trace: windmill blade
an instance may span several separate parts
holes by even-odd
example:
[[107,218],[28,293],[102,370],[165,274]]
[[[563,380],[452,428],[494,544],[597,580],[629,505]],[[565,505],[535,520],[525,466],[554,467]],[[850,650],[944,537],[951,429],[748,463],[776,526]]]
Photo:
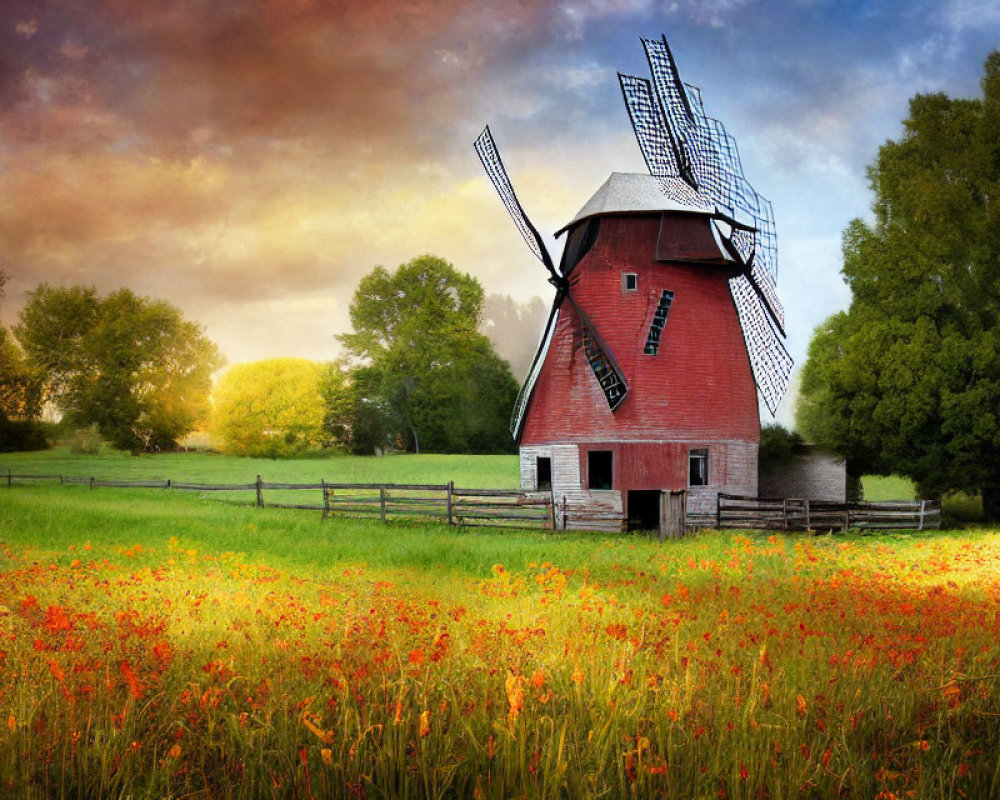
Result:
[[619,80],[629,116],[641,151],[651,174],[656,177],[663,178],[679,176],[679,166],[677,150],[649,81],[645,79],[619,73]]
[[[722,220],[715,218],[713,222],[723,244],[734,259],[743,266],[751,286],[758,294],[766,310],[782,335],[784,335],[784,316],[783,307],[778,297],[775,281],[770,272],[762,266],[762,260],[767,257],[767,249],[755,250],[755,246],[762,240],[755,230],[747,230],[733,227],[731,221]],[[728,230],[723,229],[723,225],[727,226]]]
[[475,149],[490,179],[514,222],[528,246],[555,279],[559,278],[551,258],[538,231],[527,217],[514,191],[489,127],[487,126],[475,141]]
[[551,336],[558,319],[559,308],[566,295],[564,291],[559,291],[556,295],[528,373],[516,399],[510,425],[510,430],[515,442],[519,442],[523,428],[526,412],[551,341]]
[[746,275],[739,275],[729,280],[730,290],[738,315],[755,382],[768,409],[773,416],[787,388],[792,365],[792,360],[766,312],[761,296],[753,287]]
[[702,194],[710,198],[719,211],[757,230],[756,240],[745,253],[755,252],[760,268],[777,277],[776,243],[771,203],[756,192],[744,175],[736,142],[719,120],[706,116],[698,87],[682,83],[666,39],[643,41],[652,78],[652,87],[660,104],[671,136],[682,150],[687,164],[694,187]]
[[578,314],[582,323],[584,352],[611,409],[613,413],[627,396],[629,389],[623,373],[612,353],[589,318],[569,294],[565,295]]

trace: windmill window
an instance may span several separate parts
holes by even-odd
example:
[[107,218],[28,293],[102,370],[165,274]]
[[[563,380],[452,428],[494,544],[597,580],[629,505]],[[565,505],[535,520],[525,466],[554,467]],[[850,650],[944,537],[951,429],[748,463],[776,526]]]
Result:
[[672,291],[664,290],[661,294],[660,300],[654,313],[646,343],[644,349],[644,353],[650,355],[657,355],[662,333],[674,296]]
[[536,490],[541,491],[551,491],[552,487],[551,458],[547,457],[537,457],[536,462]]
[[689,451],[689,486],[703,486],[708,485],[709,481],[708,463],[709,451],[706,449],[693,449]]
[[631,272],[624,272],[622,275],[622,290],[627,293],[636,292],[638,288],[638,277],[637,273]]
[[612,451],[588,451],[588,489],[595,490],[613,489],[613,456]]

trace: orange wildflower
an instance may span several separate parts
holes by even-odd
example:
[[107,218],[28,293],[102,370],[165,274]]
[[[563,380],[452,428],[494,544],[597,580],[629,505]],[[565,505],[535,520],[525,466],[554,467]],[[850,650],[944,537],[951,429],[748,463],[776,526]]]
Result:
[[544,672],[542,668],[538,668],[532,675],[530,681],[533,687],[537,689],[540,689],[544,687],[546,681]]
[[508,715],[508,721],[513,724],[518,718],[523,706],[524,692],[524,677],[510,673],[505,682],[505,686],[510,708]]
[[328,767],[333,765],[333,761],[332,750],[329,748],[322,748],[320,751],[321,759],[323,764]]
[[50,659],[47,663],[52,676],[61,684],[65,679],[65,672],[57,662]]
[[128,660],[123,660],[120,665],[120,670],[124,679],[128,686],[130,692],[134,698],[139,699],[142,695],[142,686],[138,677],[132,668]]
[[169,749],[168,753],[169,757],[174,758],[179,757],[182,751],[180,744],[175,744]]
[[796,694],[796,711],[799,716],[804,716],[807,711],[807,703],[805,699],[801,694]]
[[425,710],[420,714],[419,721],[419,735],[422,737],[428,736],[431,731],[430,721],[431,713],[429,710]]
[[581,669],[578,663],[575,663],[573,671],[571,675],[571,680],[578,685],[582,684],[585,678],[585,674]]

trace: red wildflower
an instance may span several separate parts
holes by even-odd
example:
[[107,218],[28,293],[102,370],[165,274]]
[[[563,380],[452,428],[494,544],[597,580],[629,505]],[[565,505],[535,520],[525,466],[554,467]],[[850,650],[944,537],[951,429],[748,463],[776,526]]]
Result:
[[142,695],[142,686],[138,677],[132,668],[128,660],[123,660],[120,664],[120,670],[123,677],[129,688],[130,692],[134,698],[139,699]]
[[47,663],[50,671],[55,680],[61,683],[65,680],[65,672],[57,662],[50,659]]
[[43,622],[45,629],[53,633],[61,631],[68,631],[73,629],[73,625],[64,609],[58,606],[49,606],[46,612],[45,618]]

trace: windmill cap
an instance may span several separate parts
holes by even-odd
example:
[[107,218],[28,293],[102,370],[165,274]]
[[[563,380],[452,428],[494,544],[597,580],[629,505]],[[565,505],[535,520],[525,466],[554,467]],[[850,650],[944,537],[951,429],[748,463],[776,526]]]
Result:
[[568,224],[555,233],[557,237],[580,221],[596,216],[623,213],[629,214],[671,211],[705,214],[713,214],[714,206],[693,190],[680,178],[658,178],[649,174],[612,172],[609,177]]

